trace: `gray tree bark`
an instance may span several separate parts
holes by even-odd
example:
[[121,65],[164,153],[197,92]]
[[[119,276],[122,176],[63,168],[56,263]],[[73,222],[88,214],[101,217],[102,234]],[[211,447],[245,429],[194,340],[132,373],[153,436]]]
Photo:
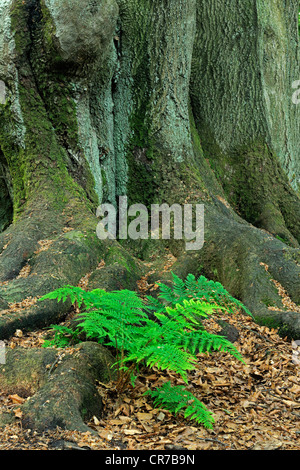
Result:
[[[298,0],[277,1],[157,0],[3,0],[0,6],[0,229],[0,308],[0,336],[9,337],[17,327],[44,326],[62,318],[67,312],[52,303],[40,305],[34,300],[48,291],[66,284],[76,284],[88,273],[97,285],[109,288],[119,275],[120,287],[132,286],[147,269],[141,262],[167,247],[179,259],[173,267],[182,277],[189,272],[198,273],[200,264],[206,276],[219,280],[235,296],[244,302],[260,322],[284,327],[291,336],[300,334],[300,322],[297,308],[287,311],[271,279],[281,283],[295,304],[300,304],[299,274],[300,207],[299,200],[299,107],[292,103],[293,84],[299,77]],[[185,252],[183,243],[173,240],[163,243],[150,240],[130,243],[102,242],[96,238],[96,208],[102,201],[116,204],[118,196],[127,194],[129,203],[199,203],[205,205],[205,243],[202,250],[191,253]],[[102,258],[106,263],[105,269],[96,269]],[[156,278],[164,276],[157,268]]]

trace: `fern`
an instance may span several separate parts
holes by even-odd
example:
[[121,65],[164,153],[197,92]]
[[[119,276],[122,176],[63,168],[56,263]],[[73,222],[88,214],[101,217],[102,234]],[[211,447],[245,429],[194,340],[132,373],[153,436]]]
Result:
[[212,429],[213,427],[214,419],[212,415],[202,402],[201,402],[191,393],[184,388],[184,386],[172,386],[170,382],[167,382],[159,388],[145,392],[145,395],[149,395],[153,400],[154,406],[163,407],[176,415],[176,414],[185,410],[183,416],[197,422],[198,424],[202,424],[205,428]]
[[192,355],[172,344],[162,343],[155,343],[150,343],[146,346],[138,351],[131,352],[127,358],[123,361],[124,363],[133,361],[137,363],[143,361],[147,367],[151,367],[155,366],[159,369],[173,371],[179,374],[187,384],[187,375],[186,371],[195,369],[196,360]]
[[54,299],[60,302],[60,301],[65,302],[69,298],[73,306],[76,303],[79,308],[84,304],[88,308],[96,306],[98,302],[102,295],[106,293],[104,290],[98,289],[88,292],[83,289],[79,287],[74,286],[66,285],[47,294],[40,298],[39,301],[49,300]]
[[[212,334],[204,330],[203,325],[195,318],[201,316],[205,318],[221,307],[203,302],[191,300],[184,300],[182,305],[176,304],[175,308],[165,307],[165,314],[161,313],[154,313],[154,316],[159,320],[159,324],[152,325],[151,337],[153,343],[155,336],[155,329],[159,336],[159,344],[175,345],[177,348],[181,348],[193,355],[197,352],[201,353],[208,352],[212,350],[226,352],[232,355],[237,359],[243,362],[243,358],[234,345],[223,336]],[[147,329],[148,329],[152,320],[147,320]],[[145,338],[148,336],[146,332]],[[156,365],[159,367],[159,363]]]
[[[184,381],[188,381],[188,371],[194,369],[197,361],[196,353],[201,352],[222,351],[230,354],[238,360],[243,361],[242,357],[234,345],[225,338],[208,332],[204,328],[200,320],[220,310],[232,311],[233,307],[241,307],[240,302],[231,297],[221,284],[209,281],[203,276],[196,280],[192,274],[184,281],[173,275],[173,286],[160,285],[160,294],[158,299],[149,298],[147,307],[136,293],[128,290],[109,292],[99,289],[87,292],[80,288],[67,285],[44,296],[39,300],[54,299],[65,302],[67,300],[81,308],[81,313],[76,316],[80,320],[72,334],[70,329],[54,325],[55,337],[51,344],[62,347],[77,339],[79,332],[84,331],[87,337],[107,346],[115,348],[117,352],[117,363],[120,376],[120,390],[130,379],[133,383],[137,376],[139,365],[171,371],[179,374]],[[212,417],[202,403],[183,388],[170,389],[168,384],[160,389],[148,393],[155,399],[155,403],[161,403],[171,411],[178,412],[185,408],[184,416],[210,427],[212,423]],[[145,312],[152,311],[151,319]]]
[[217,305],[226,309],[229,313],[233,313],[233,308],[242,309],[246,313],[252,317],[251,313],[243,303],[229,294],[227,290],[219,283],[208,279],[204,276],[200,276],[197,281],[193,274],[188,274],[185,282],[172,272],[172,286],[168,286],[162,283],[158,284],[160,289],[159,298],[163,301],[161,302],[157,299],[153,300],[150,296],[147,297],[148,301],[148,309],[151,310],[162,311],[166,303],[172,306],[183,303],[187,299],[202,300],[205,302]]
[[78,342],[79,340],[80,329],[76,328],[77,329],[72,329],[67,327],[63,325],[51,325],[51,329],[53,330],[54,334],[53,339],[44,340],[43,347],[52,347],[63,348],[69,346]]

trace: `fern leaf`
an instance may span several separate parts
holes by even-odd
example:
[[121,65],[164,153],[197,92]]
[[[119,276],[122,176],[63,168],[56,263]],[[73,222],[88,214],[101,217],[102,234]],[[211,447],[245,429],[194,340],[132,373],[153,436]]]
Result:
[[229,313],[233,313],[233,307],[244,310],[249,315],[253,317],[248,308],[240,301],[231,296],[221,283],[209,280],[203,275],[196,280],[194,275],[190,274],[187,277],[185,281],[182,280],[172,272],[173,280],[172,287],[161,284],[159,284],[160,291],[159,298],[165,301],[174,307],[176,303],[183,303],[184,300],[194,299],[195,300],[203,300],[208,303],[214,304],[225,308]]
[[74,286],[66,285],[45,295],[38,300],[43,301],[47,299],[56,299],[59,303],[60,301],[65,302],[69,298],[73,306],[76,301],[79,308],[84,302],[88,306],[95,302],[92,297],[90,301],[90,293],[86,292],[81,288]]
[[163,386],[152,391],[148,391],[144,394],[151,396],[154,401],[154,406],[164,407],[166,409],[175,414],[184,411],[184,417],[193,420],[209,429],[213,429],[214,418],[210,411],[206,408],[204,404],[200,401],[182,386],[174,386],[172,387],[170,382],[166,382]]
[[186,383],[187,381],[187,375],[186,371],[194,369],[197,361],[193,356],[174,345],[161,343],[150,343],[141,350],[135,353],[130,354],[125,360],[124,362],[129,362],[133,361],[138,362],[144,361],[149,368],[155,366],[162,370],[171,370],[179,374]]
[[[194,348],[198,349],[199,353],[208,352],[212,350],[222,352],[226,352],[230,354],[238,360],[245,364],[242,356],[237,349],[232,343],[222,336],[218,335],[212,334],[204,330],[199,333],[198,342],[197,339],[197,332],[194,333],[194,338],[191,338],[194,346],[189,345],[189,350],[195,350]],[[192,337],[192,335],[189,336]]]
[[182,299],[186,299],[186,289],[185,282],[176,275],[173,273],[172,272],[173,282],[173,291],[178,298],[179,303],[181,300]]

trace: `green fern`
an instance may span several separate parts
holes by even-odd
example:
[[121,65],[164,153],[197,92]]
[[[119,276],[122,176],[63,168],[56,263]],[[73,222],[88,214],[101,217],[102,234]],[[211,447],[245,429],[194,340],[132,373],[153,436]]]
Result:
[[88,292],[83,289],[79,287],[74,286],[66,285],[47,294],[40,298],[39,301],[49,300],[54,299],[60,302],[60,301],[65,302],[69,298],[73,306],[76,302],[79,308],[84,304],[88,308],[96,306],[102,295],[107,293],[104,290],[98,289]]
[[179,374],[187,384],[187,371],[195,369],[195,365],[197,361],[196,358],[176,345],[162,342],[158,343],[156,342],[152,342],[136,351],[136,346],[122,362],[124,365],[128,362],[133,362],[138,363],[143,362],[148,367],[156,367],[161,370],[166,370],[173,371]]
[[159,407],[163,407],[172,413],[176,415],[184,410],[183,416],[200,424],[209,429],[213,429],[214,419],[212,413],[206,408],[204,404],[200,401],[191,393],[184,388],[184,386],[172,386],[170,382],[167,382],[160,387],[154,390],[150,390],[144,393],[152,398],[153,398],[153,405]]
[[[118,369],[123,378],[121,382],[125,384],[127,380],[134,381],[140,365],[176,372],[187,384],[189,371],[195,368],[198,352],[224,351],[243,362],[242,357],[234,345],[223,337],[209,333],[204,328],[200,320],[220,310],[228,310],[241,304],[231,297],[221,285],[202,277],[197,280],[190,274],[184,282],[173,274],[173,287],[161,285],[159,300],[150,300],[146,306],[135,292],[126,290],[109,292],[99,289],[87,292],[78,287],[66,286],[44,296],[39,300],[54,299],[65,302],[69,300],[83,310],[77,317],[80,321],[77,325],[72,340],[78,338],[78,332],[85,332],[86,336],[116,350]],[[186,407],[184,415],[209,427],[212,421],[206,408],[188,392],[182,388],[171,391],[166,384],[165,388],[149,393],[157,402],[161,401],[171,411],[177,412]],[[56,332],[52,345],[57,346],[68,345],[72,335],[68,328],[52,327]],[[152,313],[151,319],[147,314],[151,309]]]
[[208,279],[204,276],[200,276],[197,280],[193,274],[188,274],[188,275],[185,281],[181,279],[172,272],[172,285],[170,286],[160,283],[158,284],[160,291],[158,295],[159,299],[154,299],[148,295],[148,310],[163,311],[167,303],[172,306],[183,303],[187,299],[202,300],[205,302],[217,305],[226,309],[230,313],[232,313],[234,308],[243,310],[252,317],[251,313],[243,303],[229,294],[227,290],[219,283]]
[[64,348],[66,347],[75,344],[79,341],[80,329],[76,328],[77,329],[72,329],[66,326],[62,325],[51,325],[51,328],[54,334],[53,338],[45,340],[43,344],[43,348],[50,347]]

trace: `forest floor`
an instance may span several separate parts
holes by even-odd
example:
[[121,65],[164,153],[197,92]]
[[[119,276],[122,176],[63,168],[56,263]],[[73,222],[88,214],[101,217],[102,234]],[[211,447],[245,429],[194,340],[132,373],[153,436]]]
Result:
[[[197,368],[189,374],[188,389],[202,401],[214,415],[215,422],[213,430],[208,430],[178,416],[174,417],[164,409],[153,409],[151,400],[142,395],[146,390],[170,380],[175,384],[183,383],[178,376],[155,370],[143,371],[134,388],[129,387],[123,395],[116,397],[112,387],[99,384],[99,391],[103,397],[104,411],[101,419],[94,418],[87,424],[96,432],[82,433],[57,429],[40,434],[30,429],[22,429],[22,414],[20,406],[26,399],[14,394],[7,396],[0,393],[0,411],[10,411],[17,419],[16,423],[0,429],[0,450],[55,450],[59,449],[106,450],[252,450],[300,450],[300,346],[297,338],[293,341],[279,337],[277,330],[257,325],[249,316],[236,312],[230,316],[223,314],[217,318],[222,318],[239,330],[239,337],[235,344],[244,357],[245,365],[226,353],[199,354]],[[46,333],[45,329],[31,333],[16,332],[15,336],[5,343],[8,348],[19,346],[27,348],[42,346]],[[219,325],[213,320],[205,320],[207,330],[218,333]]]

